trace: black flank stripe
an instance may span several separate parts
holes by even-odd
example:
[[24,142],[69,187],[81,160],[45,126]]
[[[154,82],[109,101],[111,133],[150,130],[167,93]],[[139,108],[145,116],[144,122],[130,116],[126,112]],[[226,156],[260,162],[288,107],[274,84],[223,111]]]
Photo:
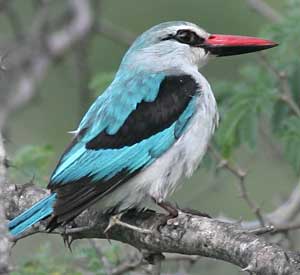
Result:
[[181,75],[177,76],[168,76],[162,81],[157,98],[152,102],[148,102],[142,101],[126,120],[123,126],[119,129],[117,133],[113,135],[109,135],[104,131],[100,133],[86,144],[86,148],[94,150],[114,148],[121,148],[125,146],[130,146],[150,137],[155,134],[171,126],[179,117],[185,109],[192,98],[199,89],[198,85],[192,76],[188,75]]
[[87,176],[82,178],[77,181],[69,182],[66,184],[57,184],[52,187],[51,191],[57,193],[57,199],[53,207],[54,211],[52,216],[46,228],[52,231],[61,224],[65,224],[72,220],[83,211],[95,203],[107,194],[125,182],[130,178],[136,175],[141,170],[138,170],[133,173],[131,173],[125,169],[124,169],[111,178],[107,180],[101,180],[98,182],[94,182],[93,177]]

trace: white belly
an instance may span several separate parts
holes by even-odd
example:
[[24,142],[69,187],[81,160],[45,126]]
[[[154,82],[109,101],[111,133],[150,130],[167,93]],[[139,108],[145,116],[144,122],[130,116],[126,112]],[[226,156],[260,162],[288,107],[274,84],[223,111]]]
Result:
[[184,133],[174,144],[171,148],[152,164],[137,175],[125,183],[99,202],[97,206],[104,210],[118,206],[116,210],[120,211],[135,207],[137,208],[142,207],[150,201],[151,197],[157,199],[165,199],[167,195],[171,194],[180,183],[180,180],[183,176],[190,177],[198,166],[202,158],[205,153],[210,139],[218,122],[218,115],[215,100],[209,85],[206,80],[202,85],[203,91],[197,100],[197,110]]

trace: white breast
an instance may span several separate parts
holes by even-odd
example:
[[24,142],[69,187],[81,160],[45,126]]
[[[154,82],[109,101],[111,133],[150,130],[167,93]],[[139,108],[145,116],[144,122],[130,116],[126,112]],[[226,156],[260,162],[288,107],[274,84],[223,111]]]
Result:
[[180,182],[180,180],[183,176],[190,177],[198,166],[202,158],[205,153],[210,139],[218,122],[218,114],[215,100],[209,84],[205,78],[197,71],[193,75],[201,88],[201,92],[197,99],[197,110],[184,133],[171,148],[152,164],[136,176],[117,189],[99,203],[97,207],[108,208],[119,206],[119,211],[134,207],[141,207],[152,197],[156,199],[165,199],[167,195],[173,192]]

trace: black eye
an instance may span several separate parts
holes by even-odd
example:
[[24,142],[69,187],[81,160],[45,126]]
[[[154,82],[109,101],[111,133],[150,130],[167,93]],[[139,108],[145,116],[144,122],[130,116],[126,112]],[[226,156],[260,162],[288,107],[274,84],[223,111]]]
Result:
[[200,46],[206,40],[203,38],[198,36],[195,32],[188,30],[179,30],[176,34],[174,38],[179,42],[182,43],[188,44],[192,46]]

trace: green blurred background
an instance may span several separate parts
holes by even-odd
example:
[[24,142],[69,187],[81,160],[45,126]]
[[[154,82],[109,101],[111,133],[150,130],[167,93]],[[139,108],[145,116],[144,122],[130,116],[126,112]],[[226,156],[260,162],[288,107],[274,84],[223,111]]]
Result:
[[[67,57],[49,70],[47,77],[39,86],[38,96],[24,109],[14,114],[10,119],[7,130],[9,152],[12,157],[21,148],[26,145],[45,145],[50,144],[54,149],[54,155],[51,162],[52,169],[60,154],[71,138],[67,131],[75,130],[82,114],[83,107],[78,90],[78,78],[76,74],[76,64],[73,59],[72,52]],[[219,33],[249,35],[257,35],[268,22],[248,7],[247,1],[241,0],[228,0],[224,1],[216,0],[154,0],[150,1],[140,0],[102,0],[99,17],[105,19],[122,28],[135,34],[139,34],[150,27],[161,22],[175,20],[184,20],[196,23],[211,33]],[[251,219],[255,218],[245,203],[239,196],[236,179],[227,172],[220,172],[216,173],[215,169],[204,166],[199,169],[191,179],[187,180],[183,188],[177,191],[172,199],[182,206],[194,208],[207,212],[215,216],[222,214],[237,219]],[[243,146],[235,153],[235,158],[241,166],[248,170],[247,185],[251,195],[266,212],[273,209],[289,192],[296,181],[296,176],[291,167],[276,156],[273,152],[272,148],[261,139],[258,144],[259,150],[253,151]],[[122,44],[97,35],[89,46],[88,58],[92,76],[96,76],[102,73],[115,72],[127,47]],[[218,96],[218,86],[214,84],[220,81],[233,82],[239,78],[239,68],[247,63],[257,63],[257,57],[254,53],[246,56],[215,59],[201,71],[209,80],[216,95]],[[18,242],[13,252],[16,263],[30,254],[37,253],[44,242],[51,240],[53,252],[65,255],[69,253],[59,237],[48,237],[42,235],[27,238]],[[228,264],[213,260],[201,261],[193,268],[193,274],[240,274],[238,269]],[[33,10],[28,1],[17,0],[13,3],[22,16],[22,21],[25,28],[30,25]],[[0,20],[0,40],[6,40],[12,36],[12,31],[3,16]],[[267,0],[269,4],[279,10],[283,7],[285,1],[279,0]],[[24,182],[31,181],[31,175],[24,175]],[[46,174],[51,174],[51,168]]]

